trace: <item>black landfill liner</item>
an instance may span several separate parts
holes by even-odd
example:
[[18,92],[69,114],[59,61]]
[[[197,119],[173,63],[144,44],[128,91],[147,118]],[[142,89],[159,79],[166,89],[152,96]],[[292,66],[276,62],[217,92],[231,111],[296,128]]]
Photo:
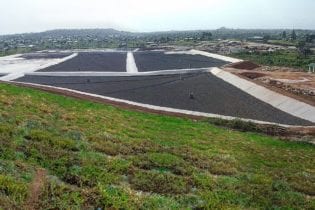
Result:
[[149,71],[166,70],[181,69],[202,68],[213,67],[218,67],[230,63],[224,61],[204,56],[200,55],[178,54],[164,54],[164,52],[135,52],[134,55],[135,59],[138,69],[138,71],[142,72]]
[[151,76],[123,77],[59,77],[37,76],[28,76],[18,79],[19,81],[50,85],[61,87],[122,99],[153,105],[203,112],[258,120],[293,125],[313,125],[313,123],[307,121],[293,116],[277,109],[255,98],[209,73],[196,73],[198,74]]
[[38,71],[41,72],[67,72],[71,71],[75,72],[80,71],[96,71],[101,72],[99,71],[110,72],[126,72],[126,58],[127,54],[124,52],[82,52],[75,57],[71,59],[61,63],[49,67]]

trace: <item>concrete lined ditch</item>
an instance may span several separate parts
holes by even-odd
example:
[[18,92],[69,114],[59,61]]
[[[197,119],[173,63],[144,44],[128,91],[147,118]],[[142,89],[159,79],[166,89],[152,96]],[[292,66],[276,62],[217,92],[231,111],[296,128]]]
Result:
[[231,84],[236,87],[254,97],[276,108],[292,115],[309,121],[315,123],[315,107],[305,103],[289,97],[280,94],[272,91],[264,87],[258,85],[254,83],[243,79],[239,77],[228,72],[222,70],[218,68],[213,68],[211,71],[212,74]]
[[128,52],[127,54],[126,67],[126,71],[129,73],[137,73],[138,71],[138,70],[134,57],[133,52]]

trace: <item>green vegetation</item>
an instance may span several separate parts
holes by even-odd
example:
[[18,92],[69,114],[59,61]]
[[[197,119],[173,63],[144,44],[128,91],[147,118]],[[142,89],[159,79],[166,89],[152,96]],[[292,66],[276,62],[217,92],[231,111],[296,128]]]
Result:
[[199,43],[195,40],[176,40],[176,41],[169,43],[176,46],[184,46],[189,47],[197,45]]
[[17,49],[12,49],[4,51],[0,51],[0,57],[5,56],[17,54],[28,53],[34,51],[33,49],[29,48],[15,48]]
[[286,40],[280,39],[282,40],[268,40],[268,43],[273,44],[285,46],[297,46],[298,44],[298,40],[288,40],[284,39]]
[[294,51],[277,51],[273,52],[257,52],[251,53],[247,52],[234,54],[231,56],[243,59],[252,61],[259,64],[263,65],[278,66],[291,67],[304,69],[308,69],[308,65],[315,62],[315,55],[301,56],[298,52]]
[[63,43],[62,46],[57,45],[53,45],[53,44],[49,42],[45,42],[40,45],[40,46],[30,48],[28,47],[22,48],[16,47],[18,48],[12,48],[8,50],[4,50],[0,51],[0,57],[5,56],[16,54],[20,54],[34,52],[42,50],[57,49],[67,50],[70,49],[96,49],[111,48],[111,49],[120,47],[119,46],[119,42],[115,41],[107,42],[98,42],[96,43],[86,42],[80,41],[82,42],[77,42],[69,44]]
[[[189,209],[193,208],[222,209],[315,209],[315,147],[309,144],[282,141],[274,138],[249,132],[244,133],[217,127],[210,123],[124,110],[109,106],[4,84],[0,84],[0,209],[25,209],[30,205],[34,209],[92,209],[96,208],[127,209]],[[44,175],[38,176],[38,170],[45,170]],[[244,127],[236,122],[236,127]]]

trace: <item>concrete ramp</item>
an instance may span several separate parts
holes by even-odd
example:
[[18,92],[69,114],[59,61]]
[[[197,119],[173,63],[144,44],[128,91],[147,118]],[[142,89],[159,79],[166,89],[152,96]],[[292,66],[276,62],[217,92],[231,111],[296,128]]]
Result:
[[177,51],[165,52],[165,54],[182,54],[197,55],[201,55],[203,56],[212,58],[225,61],[227,62],[234,63],[242,62],[243,60],[226,56],[221,55],[207,52],[206,51],[194,50],[195,49],[188,51]]
[[218,68],[213,68],[209,71],[214,75],[229,83],[245,92],[266,103],[271,105],[276,108],[299,118],[315,123],[315,107],[305,103],[289,97],[280,94],[272,91],[266,88],[249,81],[241,78],[233,74]]
[[126,71],[129,73],[137,73],[138,71],[138,70],[134,57],[132,52],[128,52],[127,54],[126,67]]
[[[54,65],[64,62],[73,58],[77,56],[79,54],[75,53],[71,55],[60,59],[35,59],[30,61],[30,60],[25,59],[18,57],[21,55],[8,56],[1,59],[0,60],[0,73],[3,72],[7,74],[8,75],[4,76],[0,77],[0,80],[5,81],[9,81],[17,79],[23,77],[25,74],[37,71],[48,67]],[[2,60],[2,65],[1,63]]]

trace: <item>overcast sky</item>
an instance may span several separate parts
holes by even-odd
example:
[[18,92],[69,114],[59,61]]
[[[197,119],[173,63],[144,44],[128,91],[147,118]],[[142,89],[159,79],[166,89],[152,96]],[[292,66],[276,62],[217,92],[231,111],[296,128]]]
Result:
[[27,32],[38,32],[52,29],[69,28],[112,28],[137,32],[146,31],[182,30],[201,29],[216,29],[223,26],[231,28],[291,28],[315,29],[315,0],[154,0],[47,0],[0,0],[0,34],[7,34]]

